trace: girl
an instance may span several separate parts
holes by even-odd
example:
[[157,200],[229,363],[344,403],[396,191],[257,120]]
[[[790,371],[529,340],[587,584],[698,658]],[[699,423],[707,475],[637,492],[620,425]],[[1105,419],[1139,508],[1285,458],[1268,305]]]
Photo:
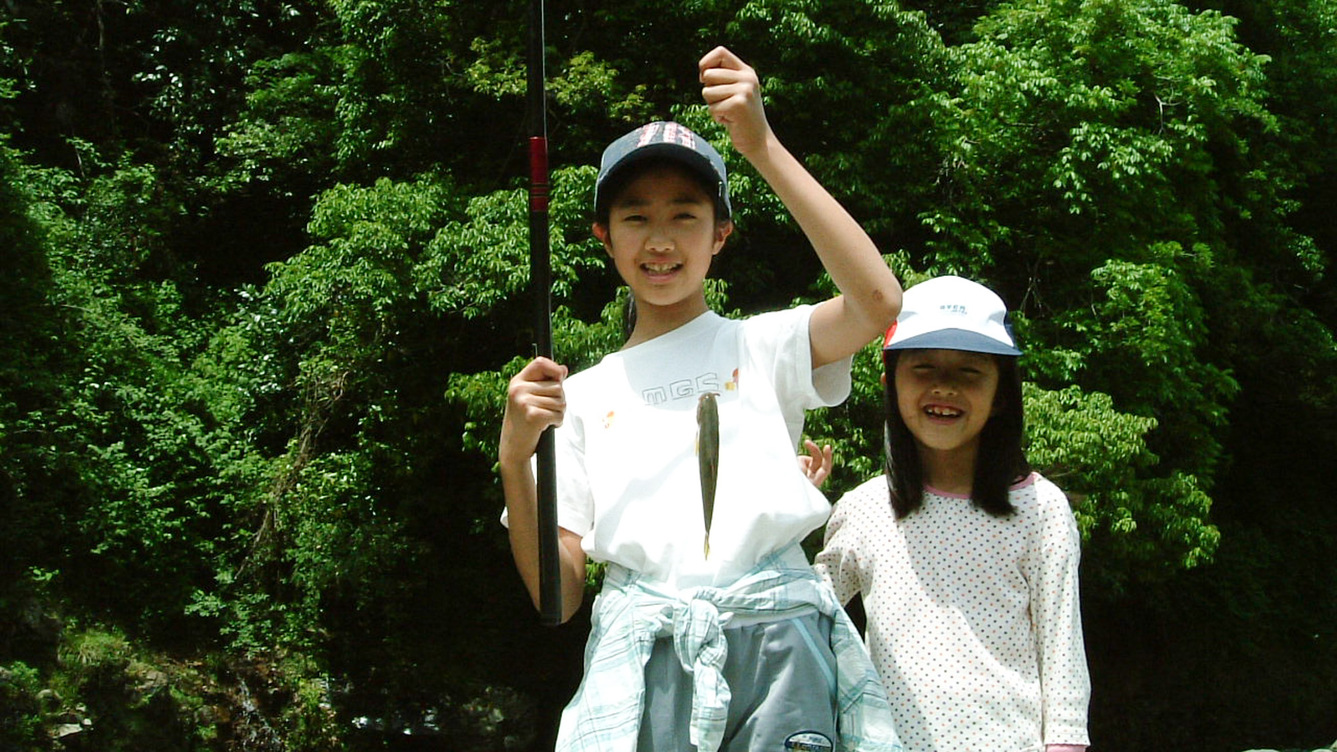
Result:
[[1054,484],[1030,470],[1022,450],[1023,410],[1016,348],[1000,297],[969,279],[947,276],[925,281],[904,292],[902,311],[883,341],[886,424],[886,473],[849,492],[837,503],[815,566],[833,585],[842,604],[861,593],[867,617],[866,642],[893,704],[896,727],[908,752],[1080,752],[1089,742],[1086,728],[1089,686],[1078,602],[1079,533],[1065,495]]
[[[756,73],[728,50],[718,47],[699,61],[703,96],[716,120],[727,127],[732,143],[785,203],[843,295],[824,302],[732,321],[707,309],[703,279],[733,230],[724,162],[707,141],[676,122],[649,123],[613,142],[604,152],[595,186],[595,233],[631,292],[637,315],[624,347],[576,375],[548,358],[534,359],[510,381],[498,456],[511,546],[520,575],[536,600],[538,585],[536,491],[530,464],[540,433],[555,425],[557,499],[564,619],[581,606],[587,556],[608,564],[593,614],[583,682],[560,720],[557,750],[648,751],[854,750],[900,752],[884,691],[858,634],[827,584],[813,573],[799,542],[825,522],[831,507],[793,462],[806,409],[842,402],[850,387],[851,355],[888,326],[899,310],[900,285],[865,232],[778,141],[765,120]],[[703,398],[718,408],[718,475],[707,511],[699,469],[697,408]]]

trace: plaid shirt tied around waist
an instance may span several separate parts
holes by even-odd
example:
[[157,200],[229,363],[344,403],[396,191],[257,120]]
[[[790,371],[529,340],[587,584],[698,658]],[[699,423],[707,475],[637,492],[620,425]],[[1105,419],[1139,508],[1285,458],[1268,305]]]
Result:
[[645,692],[644,669],[657,638],[672,636],[678,659],[692,670],[693,686],[690,739],[700,752],[716,752],[722,743],[731,694],[722,672],[728,652],[723,629],[734,617],[775,621],[813,609],[832,618],[831,646],[836,659],[836,690],[839,737],[836,748],[842,752],[904,752],[893,725],[889,702],[859,634],[830,589],[809,569],[783,565],[780,556],[772,555],[741,580],[725,588],[701,587],[668,594],[625,567],[609,564],[594,610],[592,628],[585,655],[585,674],[577,693],[562,713],[556,748],[560,752],[630,752],[636,748]]

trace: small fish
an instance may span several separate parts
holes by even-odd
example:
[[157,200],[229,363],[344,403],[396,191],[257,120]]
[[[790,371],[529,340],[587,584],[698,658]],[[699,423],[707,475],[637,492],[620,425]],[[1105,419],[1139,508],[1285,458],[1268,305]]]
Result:
[[704,554],[708,559],[710,548],[709,539],[713,515],[719,464],[719,421],[717,397],[716,393],[708,392],[701,395],[698,402],[697,415],[698,428],[697,449],[702,496],[705,532],[704,547]]

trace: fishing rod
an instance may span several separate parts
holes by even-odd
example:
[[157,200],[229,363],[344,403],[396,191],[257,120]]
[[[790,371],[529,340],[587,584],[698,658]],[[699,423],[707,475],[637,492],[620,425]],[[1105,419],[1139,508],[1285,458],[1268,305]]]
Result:
[[[544,0],[531,0],[530,9],[527,86],[530,135],[528,140],[530,168],[529,206],[530,280],[534,306],[535,355],[552,358],[550,245],[548,219],[549,189],[548,151],[545,107],[544,20]],[[555,449],[553,429],[549,427],[541,434],[536,452],[537,474],[540,621],[544,626],[555,626],[562,622],[562,595],[556,511]]]

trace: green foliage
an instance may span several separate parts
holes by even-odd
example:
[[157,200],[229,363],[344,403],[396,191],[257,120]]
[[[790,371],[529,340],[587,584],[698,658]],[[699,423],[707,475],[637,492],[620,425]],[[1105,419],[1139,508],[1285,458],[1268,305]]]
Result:
[[46,505],[27,500],[26,488],[42,472],[36,468],[50,461],[49,445],[29,433],[37,424],[31,414],[54,405],[59,393],[55,359],[48,344],[58,335],[53,318],[59,311],[46,300],[51,291],[51,274],[44,255],[42,227],[27,213],[32,199],[26,188],[26,173],[13,151],[0,141],[0,242],[8,249],[0,263],[0,325],[7,335],[0,339],[0,522],[0,541],[0,604],[15,594],[9,591],[26,588],[21,576],[49,538],[43,531],[52,518],[40,512]]
[[[189,350],[198,347],[198,335],[180,320],[182,301],[172,282],[132,281],[153,260],[157,244],[149,228],[160,222],[154,215],[171,209],[153,200],[154,175],[144,168],[120,168],[88,183],[83,198],[70,206],[83,221],[49,203],[42,207],[51,240],[52,302],[67,312],[60,342],[70,372],[62,386],[60,402],[29,418],[36,425],[56,426],[52,472],[71,472],[78,481],[57,507],[84,547],[72,556],[125,575],[138,606],[155,619],[170,618],[192,578],[204,565],[216,526],[206,499],[215,482],[208,446],[222,438],[212,435],[207,408],[192,399],[201,393],[185,368]],[[72,583],[93,593],[102,585],[88,581]],[[160,576],[146,579],[145,567],[153,567]],[[82,567],[67,567],[78,579]],[[82,574],[98,575],[97,567]]]
[[1085,393],[1076,385],[1050,392],[1027,382],[1024,393],[1027,422],[1028,458],[1035,468],[1062,487],[1074,503],[1077,518],[1087,544],[1088,570],[1107,588],[1123,588],[1130,573],[1140,570],[1143,580],[1168,576],[1180,568],[1191,568],[1212,559],[1221,533],[1208,520],[1211,501],[1193,476],[1176,472],[1167,477],[1146,477],[1159,460],[1146,446],[1146,435],[1156,426],[1157,420],[1118,412],[1108,394]]
[[21,662],[16,662],[0,666],[0,743],[17,752],[34,752],[43,749],[45,735],[42,722],[40,693],[42,689],[38,670]]
[[1057,349],[1037,357],[1040,372],[1077,376],[1068,366],[1080,362],[1085,383],[1113,395],[1124,411],[1154,417],[1173,407],[1177,418],[1157,435],[1157,449],[1170,466],[1187,468],[1208,478],[1214,471],[1221,452],[1219,439],[1214,438],[1225,424],[1227,408],[1238,392],[1238,385],[1225,368],[1212,363],[1207,353],[1210,328],[1207,314],[1191,282],[1211,273],[1212,260],[1204,247],[1191,254],[1182,253],[1174,243],[1149,248],[1147,263],[1112,260],[1092,271],[1092,281],[1100,297],[1085,309],[1074,309],[1055,318],[1072,350]]
[[[112,751],[145,749],[202,752],[226,743],[273,744],[281,732],[285,748],[313,752],[340,749],[328,683],[309,659],[294,653],[270,657],[262,672],[245,663],[213,665],[198,661],[180,661],[133,644],[119,629],[68,625],[54,662],[39,669],[17,661],[0,667],[0,738],[7,750],[103,749]],[[260,706],[273,704],[279,710],[270,718],[257,717]]]
[[[976,27],[980,41],[953,49],[961,94],[945,133],[955,133],[951,172],[944,176],[961,195],[959,204],[979,214],[968,219],[946,209],[923,216],[943,234],[945,246],[995,254],[1024,241],[1042,255],[1059,254],[1073,261],[1102,258],[1150,239],[1194,240],[1197,232],[1214,239],[1223,206],[1216,205],[1223,189],[1207,177],[1222,159],[1245,157],[1248,136],[1274,128],[1274,121],[1262,106],[1262,59],[1234,42],[1232,20],[1213,13],[1192,14],[1182,6],[1158,0],[1132,3],[1037,1],[1006,4]],[[974,242],[949,232],[958,222],[984,231]],[[1013,238],[1007,229],[1033,231]]]
[[232,159],[228,182],[238,183],[283,181],[289,173],[312,174],[328,171],[334,165],[330,154],[337,131],[332,120],[337,101],[330,56],[318,51],[311,53],[289,53],[276,60],[259,60],[248,75],[245,88],[248,93],[244,112],[215,143],[219,153]]

